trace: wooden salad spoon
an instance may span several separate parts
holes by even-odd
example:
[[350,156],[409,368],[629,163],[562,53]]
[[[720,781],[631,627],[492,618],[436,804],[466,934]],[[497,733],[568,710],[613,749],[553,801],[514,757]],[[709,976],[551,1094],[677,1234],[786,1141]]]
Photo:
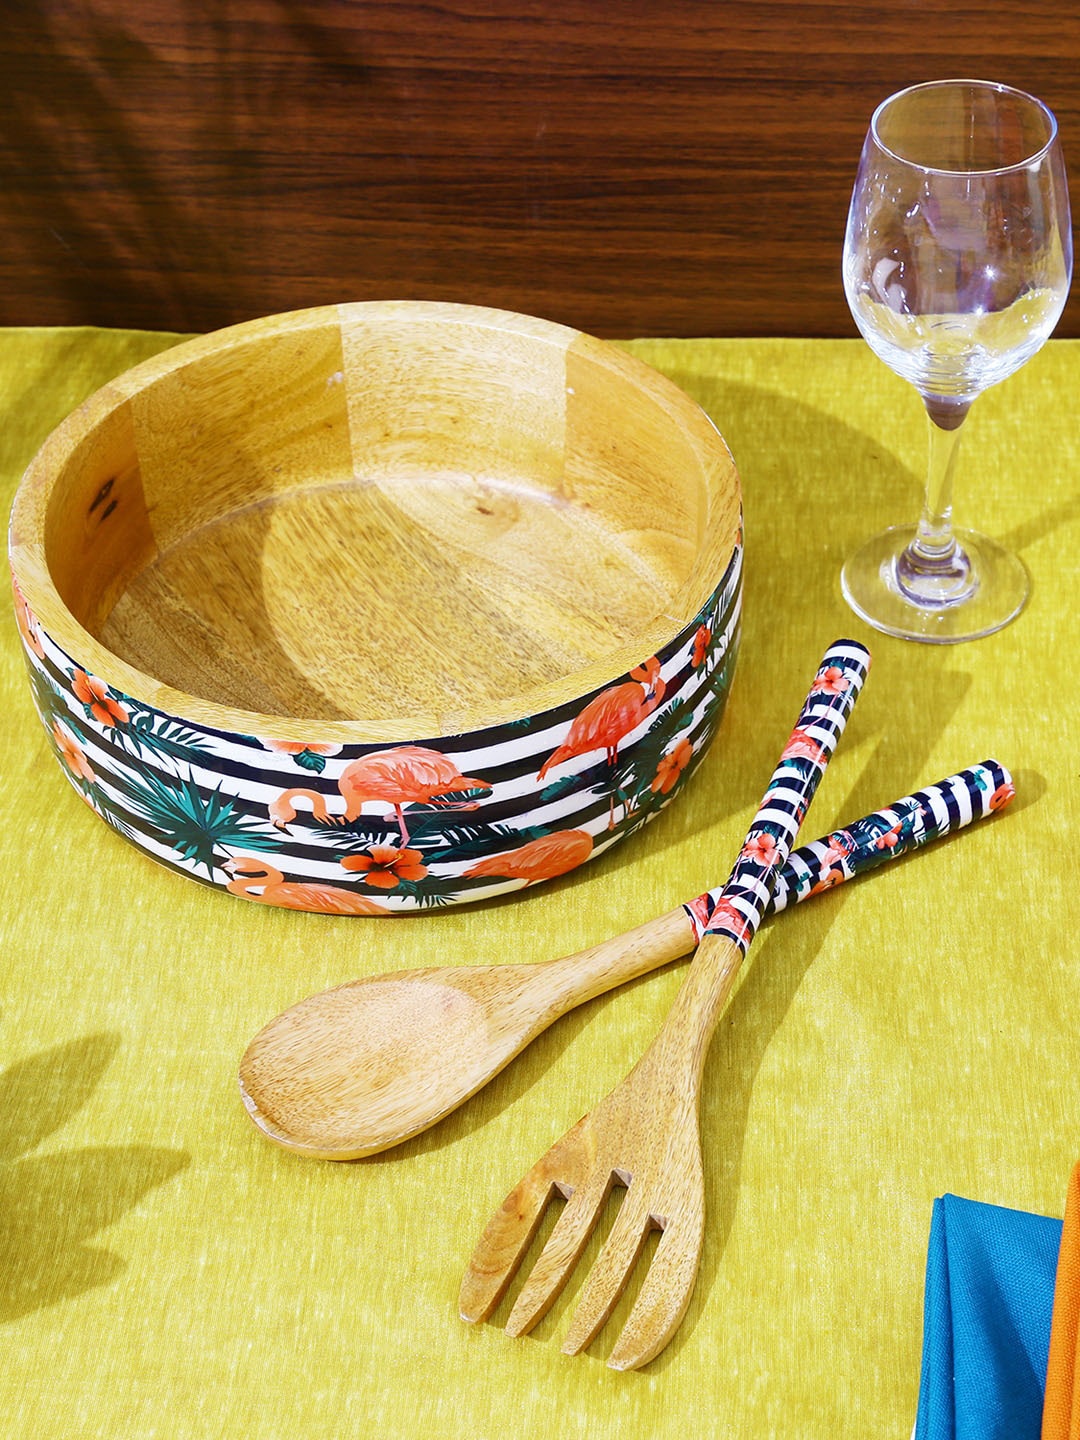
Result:
[[[270,1022],[250,1043],[240,1066],[240,1091],[251,1120],[268,1139],[311,1158],[349,1160],[383,1151],[427,1129],[470,1098],[559,1017],[596,996],[684,956],[695,948],[720,891],[716,889],[636,928],[566,957],[531,963],[434,967],[395,972],[352,981],[299,1001]],[[986,760],[887,806],[792,853],[779,878],[770,909],[776,912],[942,837],[1002,807],[1014,791],[1009,773],[996,760]]]

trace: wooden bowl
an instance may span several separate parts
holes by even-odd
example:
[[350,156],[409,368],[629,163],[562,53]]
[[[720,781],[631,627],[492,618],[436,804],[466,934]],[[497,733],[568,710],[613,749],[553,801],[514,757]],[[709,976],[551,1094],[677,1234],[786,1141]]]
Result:
[[486,897],[566,872],[631,832],[676,794],[707,746],[724,706],[737,648],[741,592],[740,490],[736,468],[715,426],[678,387],[616,347],[540,319],[464,306],[404,302],[342,305],[269,317],[186,342],[120,376],[89,399],[51,435],[24,475],[12,512],[11,556],[18,616],[37,707],[68,780],[105,820],[156,860],[200,880],[265,903],[336,913],[383,914]]

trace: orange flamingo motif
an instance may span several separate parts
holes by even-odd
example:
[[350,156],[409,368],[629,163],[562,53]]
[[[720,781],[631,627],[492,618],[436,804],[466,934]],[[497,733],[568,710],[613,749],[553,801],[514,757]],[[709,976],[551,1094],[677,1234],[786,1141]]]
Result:
[[297,910],[316,911],[328,914],[383,916],[391,913],[387,908],[372,900],[336,886],[317,882],[288,882],[280,872],[258,857],[238,856],[229,859],[222,867],[231,877],[226,887],[233,894],[262,903]]
[[[402,847],[410,842],[402,806],[411,803],[443,804],[446,808],[469,810],[477,809],[477,801],[451,801],[441,798],[449,794],[476,789],[491,791],[488,781],[462,775],[451,760],[439,752],[417,746],[403,745],[395,748],[369,753],[346,766],[337,783],[346,804],[344,820],[350,822],[359,818],[365,802],[379,800],[392,804],[400,830]],[[314,819],[325,822],[332,818],[321,793],[307,789],[290,789],[279,795],[269,806],[269,816],[275,826],[283,831],[296,816],[295,800],[303,798],[310,802]]]
[[631,672],[631,680],[604,690],[586,705],[571,724],[566,740],[543,764],[537,778],[542,781],[550,769],[567,759],[603,748],[610,764],[615,767],[619,743],[661,704],[666,688],[657,658],[653,657]]
[[463,873],[470,878],[483,876],[517,878],[533,883],[567,873],[588,860],[593,848],[593,839],[589,832],[578,829],[558,831],[531,841],[514,850],[481,860]]

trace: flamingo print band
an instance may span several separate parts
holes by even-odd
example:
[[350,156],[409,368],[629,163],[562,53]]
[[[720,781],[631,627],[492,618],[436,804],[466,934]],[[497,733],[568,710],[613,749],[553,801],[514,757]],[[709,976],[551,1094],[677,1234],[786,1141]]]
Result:
[[745,953],[767,907],[776,879],[787,860],[801,823],[862,687],[871,662],[868,649],[854,640],[837,640],[826,652],[728,880],[717,896],[703,933],[730,937]]
[[[780,873],[766,913],[776,913],[967,826],[1006,807],[1016,793],[1009,771],[995,759],[988,759],[866,815],[852,823],[793,851]],[[714,910],[717,891],[709,891],[684,905],[698,943]]]
[[567,702],[467,733],[373,743],[281,739],[213,728],[147,705],[89,672],[52,639],[15,584],[15,608],[36,707],[64,773],[81,798],[113,828],[159,863],[211,886],[258,903],[339,915],[386,916],[482,900],[564,875],[634,832],[679,795],[708,750],[724,711],[739,651],[742,607],[742,540],[713,592],[681,631],[626,672]]

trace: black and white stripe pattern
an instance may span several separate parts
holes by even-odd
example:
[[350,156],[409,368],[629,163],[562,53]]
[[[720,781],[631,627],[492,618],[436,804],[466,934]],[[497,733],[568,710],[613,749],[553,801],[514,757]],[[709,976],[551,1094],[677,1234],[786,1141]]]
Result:
[[777,875],[786,862],[807,809],[857,698],[870,665],[869,651],[856,641],[840,640],[826,651],[794,728],[748,833],[747,839],[726,884],[715,895],[715,903],[704,933],[725,935],[746,950],[765,912]]
[[1014,792],[1010,774],[999,762],[990,758],[864,816],[857,821],[793,851],[777,880],[769,911],[776,913],[826,888],[830,888],[935,841],[1006,806]]
[[[72,785],[105,819],[155,860],[205,883],[227,887],[226,861],[245,852],[262,856],[289,882],[348,891],[363,887],[363,877],[342,869],[342,854],[373,843],[403,844],[387,803],[369,802],[351,825],[317,824],[311,813],[314,796],[333,821],[343,819],[346,801],[340,782],[351,763],[398,747],[389,745],[278,747],[253,735],[224,732],[158,712],[115,690],[109,692],[132,722],[104,723],[72,689],[82,667],[37,626],[37,647],[25,647],[43,721]],[[625,799],[625,777],[638,755],[653,754],[669,720],[700,761],[719,722],[732,676],[741,628],[742,547],[736,547],[726,573],[703,611],[656,655],[665,687],[662,702],[620,741],[614,766],[601,749],[571,757],[538,781],[540,766],[564,743],[577,714],[599,691],[532,717],[459,736],[418,738],[410,743],[450,760],[460,776],[481,779],[485,789],[469,795],[470,810],[443,809],[441,795],[426,805],[406,807],[423,838],[426,884],[441,904],[481,899],[531,882],[519,876],[466,876],[472,858],[442,858],[464,828],[487,847],[485,854],[509,852],[530,837],[568,831],[588,834],[593,856],[628,835],[666,803],[666,793],[639,813]],[[191,796],[196,806],[228,805],[237,825],[237,840],[201,858],[179,849],[144,796],[163,787],[166,795]],[[422,901],[404,885],[384,894],[364,889],[391,912],[415,910]],[[271,806],[287,791],[304,792],[286,832],[270,824]],[[157,743],[171,728],[182,737],[176,745]],[[93,780],[72,767],[81,754]],[[702,658],[698,634],[708,630],[707,656]]]

